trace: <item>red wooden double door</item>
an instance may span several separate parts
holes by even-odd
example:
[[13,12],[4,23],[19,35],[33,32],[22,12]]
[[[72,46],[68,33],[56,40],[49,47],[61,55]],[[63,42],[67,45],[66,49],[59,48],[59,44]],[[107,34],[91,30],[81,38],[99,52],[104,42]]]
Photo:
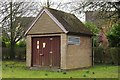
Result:
[[47,67],[60,67],[60,37],[56,37],[58,36],[54,37],[33,37],[32,40],[32,66],[36,66]]

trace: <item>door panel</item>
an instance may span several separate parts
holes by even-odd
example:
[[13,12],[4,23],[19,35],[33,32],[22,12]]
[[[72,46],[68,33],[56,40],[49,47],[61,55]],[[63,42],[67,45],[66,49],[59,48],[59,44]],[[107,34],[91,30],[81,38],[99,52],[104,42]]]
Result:
[[38,58],[39,63],[39,66],[42,66],[43,64],[43,58],[44,54],[43,56],[42,44],[42,39],[39,38],[40,43],[39,41],[40,44],[39,47],[40,45],[39,51],[39,55],[38,53],[39,59]]
[[52,57],[51,60],[52,58],[52,66],[57,66],[55,67],[60,66],[60,38],[58,37],[56,37],[52,39],[51,42],[51,47],[52,55],[51,53]]
[[[35,66],[39,65],[39,61],[40,57],[38,56],[39,54],[39,49],[36,49],[38,48],[36,47],[41,45],[37,45],[37,41],[39,41],[39,38],[33,38],[32,41],[32,50],[33,48],[32,53],[33,53],[32,56],[33,57],[32,60],[32,65]],[[39,46],[39,48],[40,48],[40,47]]]
[[42,44],[42,48],[43,52],[42,53],[44,54],[43,59],[44,57],[43,63],[45,64],[42,66],[49,66],[50,62],[49,52],[50,50],[50,42],[49,38],[45,37],[47,38],[42,38],[43,40]]
[[60,67],[60,37],[41,37],[37,38],[32,38],[32,62],[33,66],[38,66],[36,65],[43,66],[58,67]]

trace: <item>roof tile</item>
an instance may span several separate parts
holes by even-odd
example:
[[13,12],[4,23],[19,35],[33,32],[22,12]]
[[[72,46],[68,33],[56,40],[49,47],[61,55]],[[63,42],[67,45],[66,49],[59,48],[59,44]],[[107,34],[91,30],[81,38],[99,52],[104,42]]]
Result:
[[72,33],[76,34],[74,33],[80,34],[93,35],[93,33],[80,21],[74,14],[66,13],[62,11],[49,8],[46,8],[57,20],[61,23],[68,32],[68,33]]

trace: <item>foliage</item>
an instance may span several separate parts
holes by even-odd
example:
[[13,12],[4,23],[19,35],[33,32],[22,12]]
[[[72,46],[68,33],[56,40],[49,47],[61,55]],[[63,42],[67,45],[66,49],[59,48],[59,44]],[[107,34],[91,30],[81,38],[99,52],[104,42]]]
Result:
[[94,34],[95,35],[97,35],[99,31],[99,29],[94,23],[90,22],[86,22],[85,24],[87,28],[88,27]]
[[[6,1],[6,2],[4,1],[0,1],[0,22],[2,26],[2,31],[3,29],[2,33],[3,38],[2,38],[4,43],[8,45],[11,49],[11,53],[10,55],[11,59],[14,59],[15,56],[13,55],[15,55],[14,50],[16,43],[18,42],[20,46],[25,46],[25,44],[23,43],[19,43],[20,40],[24,38],[24,34],[26,30],[29,23],[32,22],[34,16],[35,18],[41,9],[41,7],[45,5],[45,6],[50,7],[52,6],[50,5],[54,5],[52,1],[48,0],[47,1],[46,3],[42,3],[42,1],[39,2],[41,3],[31,2],[22,2],[10,1],[12,2]],[[59,6],[55,5],[58,7],[60,7],[60,4],[57,5]]]
[[[120,48],[115,48],[117,47],[113,48],[112,47],[107,49],[108,52],[106,61],[108,65],[109,64],[120,65],[120,57],[119,59],[118,55],[120,51]],[[97,63],[101,63],[99,64],[104,63],[104,58],[105,54],[104,53],[104,49],[101,47],[95,47],[94,50],[94,62]]]
[[94,50],[94,61],[95,65],[97,63],[103,63],[103,48],[101,47],[97,47],[93,48]]
[[19,2],[6,2],[2,1],[4,2],[0,2],[0,20],[2,27],[2,36],[3,42],[8,46],[6,47],[10,47],[11,51],[10,56],[11,59],[14,59],[15,57],[15,53],[14,49],[17,42],[21,40],[24,36],[25,31],[26,27],[27,26],[29,25],[27,24],[31,22],[28,22],[32,20],[28,19],[30,20],[24,20],[24,16],[27,17],[25,16],[29,17],[35,15],[34,12],[38,11],[36,9],[32,9],[34,5],[35,8],[36,6],[36,4],[35,3]]
[[[15,53],[15,59],[18,60],[25,60],[26,56],[26,48],[24,47],[17,47],[14,49]],[[10,52],[10,48],[6,47],[3,47],[2,50],[2,59],[5,60],[9,60],[10,58],[10,54],[9,56]]]
[[0,36],[0,46],[5,47],[9,47],[10,45],[9,41],[5,38],[2,36]]
[[22,40],[16,43],[16,47],[26,47],[26,41],[24,40]]
[[111,48],[111,50],[110,51],[112,60],[115,65],[120,65],[120,59],[118,55],[119,55],[120,49],[120,48]]
[[99,29],[94,23],[90,22],[86,22],[85,24],[88,29],[90,29],[91,33],[92,31],[94,35],[93,38],[93,42],[95,47],[98,46],[98,35],[97,37],[99,30]]
[[120,24],[114,24],[110,30],[107,34],[108,38],[109,38],[110,46],[115,47],[120,47]]
[[2,15],[2,17],[0,17],[0,21],[2,25],[3,40],[6,39],[7,41],[16,43],[21,39],[24,37],[25,27],[26,26],[27,26],[29,20],[26,20],[26,22],[22,22],[25,20],[23,19],[25,15],[29,16],[33,16],[34,13],[31,13],[35,11],[34,9],[31,9],[31,6],[34,6],[35,7],[34,3],[17,2],[1,2],[1,6],[0,7],[2,7],[1,10],[0,15]]
[[[95,11],[95,13],[99,14],[95,17],[102,19],[112,19],[117,20],[114,22],[119,22],[120,18],[120,1],[112,2],[108,2],[104,1],[106,2],[102,1],[83,1],[77,0],[79,1],[73,0],[72,1],[67,3],[66,5],[71,5],[71,12],[78,13],[79,15],[80,12],[91,11]],[[108,13],[109,12],[111,13]]]
[[109,1],[111,2],[97,1],[86,1],[82,0],[84,1],[76,0],[78,1],[74,0],[70,0],[72,1],[65,4],[68,6],[70,6],[71,12],[72,13],[74,13],[78,15],[82,13],[85,13],[85,16],[87,21],[91,21],[97,25],[99,27],[105,27],[105,31],[107,32],[111,27],[113,24],[118,23],[120,22],[120,1],[113,2]]
[[56,71],[52,71],[46,70],[48,71],[41,69],[43,70],[33,70],[26,68],[25,63],[26,62],[12,61],[3,61],[2,64],[3,68],[2,69],[2,78],[118,78],[118,66],[106,65],[96,65],[93,67],[86,69],[79,70],[67,71],[68,72],[62,71],[58,72]]

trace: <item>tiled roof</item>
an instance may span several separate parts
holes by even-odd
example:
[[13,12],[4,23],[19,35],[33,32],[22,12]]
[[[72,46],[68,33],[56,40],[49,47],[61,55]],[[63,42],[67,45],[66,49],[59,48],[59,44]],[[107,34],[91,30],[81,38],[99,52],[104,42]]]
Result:
[[57,20],[61,23],[68,32],[68,34],[82,34],[89,35],[93,35],[93,33],[79,20],[74,14],[66,13],[62,11],[49,8],[46,8]]
[[36,20],[35,18],[33,22],[34,24],[30,26],[29,27],[25,34],[26,35],[35,23],[37,20],[37,18],[38,20],[40,16],[39,16],[44,9],[46,9],[60,22],[66,30],[67,32],[67,34],[80,35],[87,35],[92,36],[93,34],[79,19],[73,14],[68,13],[58,10],[50,8],[48,8],[44,7],[40,12],[36,18]]

